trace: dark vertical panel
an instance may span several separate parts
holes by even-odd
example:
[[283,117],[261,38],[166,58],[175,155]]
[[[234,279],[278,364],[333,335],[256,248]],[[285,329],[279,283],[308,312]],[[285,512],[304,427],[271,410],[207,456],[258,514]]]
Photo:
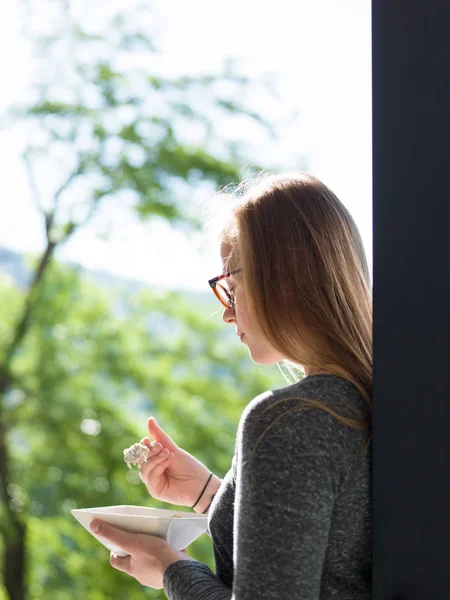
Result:
[[373,0],[373,96],[374,294],[374,600],[450,600],[450,193],[450,0]]

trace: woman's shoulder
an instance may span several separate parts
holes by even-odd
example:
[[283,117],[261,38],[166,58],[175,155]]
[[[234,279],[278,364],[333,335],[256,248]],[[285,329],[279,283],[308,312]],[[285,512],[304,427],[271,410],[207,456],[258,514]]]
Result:
[[340,377],[332,375],[311,375],[292,385],[279,389],[267,391],[253,399],[247,406],[242,415],[238,434],[241,438],[243,434],[248,439],[258,439],[262,433],[270,429],[274,437],[285,440],[290,437],[294,440],[302,439],[305,443],[309,438],[312,443],[322,439],[325,445],[348,436],[360,436],[362,432],[346,426],[336,415],[348,419],[364,421],[368,418],[370,409],[364,397],[352,383]]
[[367,406],[367,401],[353,384],[344,378],[333,375],[322,374],[308,376],[291,385],[281,388],[267,391],[254,398],[247,406],[244,412],[243,417],[249,414],[257,415],[277,406],[282,410],[296,402],[306,401],[310,400],[336,410],[344,409],[348,413],[361,413]]

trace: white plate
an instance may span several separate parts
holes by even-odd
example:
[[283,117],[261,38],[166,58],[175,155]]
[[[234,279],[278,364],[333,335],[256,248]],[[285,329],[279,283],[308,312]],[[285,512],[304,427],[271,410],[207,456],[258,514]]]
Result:
[[92,535],[106,547],[118,556],[129,556],[124,551],[107,540],[93,533],[89,526],[94,519],[98,518],[110,524],[131,532],[151,534],[164,539],[176,549],[181,550],[185,548],[207,530],[207,516],[194,513],[127,505],[79,509],[75,509],[71,511],[73,515],[81,524]]

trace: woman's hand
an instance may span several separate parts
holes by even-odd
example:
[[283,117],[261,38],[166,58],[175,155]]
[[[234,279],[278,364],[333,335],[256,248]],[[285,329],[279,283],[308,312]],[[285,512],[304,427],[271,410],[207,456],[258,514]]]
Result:
[[126,557],[118,557],[112,551],[110,557],[110,564],[116,569],[124,572],[133,577],[143,585],[157,589],[162,589],[164,572],[171,564],[179,560],[194,560],[184,551],[178,551],[163,540],[151,535],[127,532],[97,519],[90,524],[91,530],[98,535],[110,541],[130,555]]
[[[148,420],[148,427],[149,433],[156,443],[152,445],[148,437],[143,438],[140,443],[150,447],[149,459],[140,467],[140,476],[151,496],[162,501],[177,505],[191,507],[196,501],[208,479],[210,472],[207,467],[187,452],[177,446],[173,441],[156,422],[152,416]],[[201,502],[195,507],[196,511],[200,512],[208,506],[211,495],[215,493],[220,485],[220,481],[217,477],[213,476],[201,498]]]

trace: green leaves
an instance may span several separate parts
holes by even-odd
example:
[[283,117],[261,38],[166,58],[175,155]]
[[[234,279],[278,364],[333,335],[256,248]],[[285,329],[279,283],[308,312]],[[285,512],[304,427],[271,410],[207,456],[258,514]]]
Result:
[[[42,50],[42,68],[50,61],[53,69],[43,68],[28,97],[38,99],[11,112],[15,121],[25,123],[30,132],[29,139],[40,139],[39,145],[31,141],[26,149],[30,183],[41,206],[54,206],[54,227],[74,233],[60,221],[67,212],[56,208],[68,202],[80,181],[86,190],[82,202],[94,204],[107,197],[119,203],[120,192],[133,192],[136,201],[134,207],[142,218],[162,218],[178,224],[184,217],[187,225],[193,226],[192,210],[184,197],[175,196],[173,184],[180,179],[189,184],[201,185],[205,181],[221,186],[238,180],[242,164],[248,163],[248,157],[240,157],[238,140],[221,141],[216,134],[216,123],[237,116],[250,119],[271,133],[271,125],[242,101],[243,92],[249,83],[248,79],[236,73],[232,63],[225,64],[221,72],[193,75],[164,76],[164,56],[159,57],[146,25],[149,17],[148,7],[137,9],[132,19],[127,12],[114,14],[101,26],[86,28],[83,21],[72,18],[66,4],[61,1],[52,4],[55,18],[60,12],[60,21],[55,19],[55,29],[33,39]],[[57,171],[64,192],[59,193],[56,185],[53,197],[41,198],[38,171],[45,160],[52,167],[56,159],[60,164]],[[138,66],[136,56],[147,59]],[[73,177],[79,167],[82,178]],[[49,239],[60,239],[54,236],[48,231]],[[224,86],[228,93],[222,97]]]
[[[23,153],[30,190],[43,218],[48,248],[33,276],[38,283],[29,294],[0,278],[0,387],[7,388],[1,399],[0,425],[5,427],[10,460],[1,474],[11,494],[3,491],[0,500],[0,527],[6,533],[6,522],[23,521],[27,527],[27,580],[30,600],[85,598],[92,600],[163,598],[163,593],[147,589],[109,568],[108,553],[72,519],[70,508],[119,504],[149,504],[154,505],[134,472],[126,470],[121,450],[146,435],[146,418],[154,413],[177,442],[222,476],[230,466],[236,426],[244,404],[273,382],[252,365],[235,337],[209,316],[218,307],[196,296],[187,302],[182,295],[151,290],[132,298],[111,293],[81,279],[76,271],[51,263],[54,250],[87,224],[106,199],[110,203],[133,198],[133,208],[143,219],[162,218],[179,226],[196,227],[196,186],[222,186],[239,179],[241,165],[250,161],[239,154],[240,140],[220,140],[216,124],[236,116],[248,118],[270,131],[270,125],[241,101],[248,79],[236,73],[229,63],[216,74],[165,76],[164,56],[158,57],[148,22],[148,5],[105,18],[102,26],[85,28],[84,21],[75,19],[67,1],[52,1],[46,33],[33,38],[36,58],[40,54],[39,76],[26,97],[32,100],[10,112],[10,125],[19,122],[29,141]],[[194,544],[193,555],[213,566],[209,540],[205,537]],[[33,10],[46,13],[41,0],[27,4],[27,23],[34,23]],[[52,172],[52,188],[40,179],[41,172]],[[14,546],[14,534],[5,541]]]
[[143,140],[141,136],[137,133],[136,128],[136,123],[134,122],[125,126],[119,131],[118,136],[124,140],[135,143],[142,144]]
[[[116,574],[110,568],[107,551],[76,523],[70,513],[71,508],[123,504],[167,506],[150,498],[135,472],[129,471],[123,461],[122,450],[147,434],[146,423],[148,416],[155,415],[178,444],[206,463],[218,476],[223,476],[230,466],[234,446],[236,427],[243,408],[250,399],[273,383],[251,364],[244,350],[220,321],[209,316],[216,307],[214,298],[186,298],[183,294],[146,289],[132,297],[102,288],[83,279],[76,270],[53,263],[36,293],[31,327],[11,365],[16,387],[9,391],[5,409],[8,416],[21,415],[10,420],[9,446],[12,457],[10,468],[11,490],[18,513],[27,522],[30,598],[40,598],[42,589],[47,597],[91,597],[92,589],[101,598],[142,598],[142,589],[131,580]],[[20,301],[21,292],[3,281],[0,292],[5,310],[0,315],[6,333],[14,325],[7,317],[8,308]],[[210,540],[205,536],[194,543],[191,553],[212,566]],[[154,591],[147,597],[164,598]]]
[[111,66],[107,63],[100,63],[96,66],[97,76],[97,83],[101,84],[105,82],[111,82],[115,79],[119,79],[123,78],[121,74],[112,70]]
[[27,111],[28,115],[45,116],[49,115],[58,116],[69,117],[74,115],[79,116],[88,116],[91,112],[85,107],[81,105],[60,102],[52,101],[43,101],[42,103],[38,103],[28,108]]

